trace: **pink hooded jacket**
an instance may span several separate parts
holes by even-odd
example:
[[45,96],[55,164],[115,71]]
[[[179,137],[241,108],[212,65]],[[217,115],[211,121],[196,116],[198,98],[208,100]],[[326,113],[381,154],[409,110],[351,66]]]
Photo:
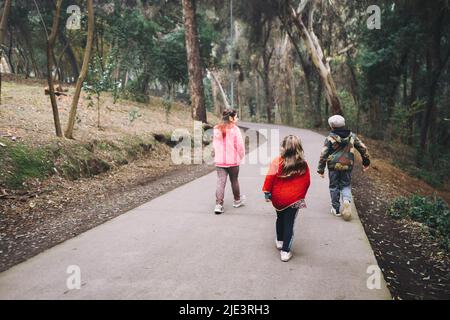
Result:
[[245,148],[243,140],[240,129],[235,125],[230,126],[223,133],[216,125],[214,128],[213,146],[215,155],[215,165],[219,167],[228,167],[239,166],[242,159],[245,155]]

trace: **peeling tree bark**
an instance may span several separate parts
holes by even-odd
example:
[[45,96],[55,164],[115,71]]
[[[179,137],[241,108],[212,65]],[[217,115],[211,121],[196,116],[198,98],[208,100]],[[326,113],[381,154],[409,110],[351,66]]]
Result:
[[[0,24],[0,63],[1,61],[3,56],[3,52],[2,47],[5,37],[7,24],[11,7],[12,0],[5,0],[4,8],[3,9],[2,18]],[[0,72],[0,105],[1,103],[1,89],[2,79],[1,70]]]
[[189,88],[192,106],[192,116],[194,120],[201,121],[207,123],[203,82],[203,75],[200,57],[199,40],[197,28],[197,23],[195,15],[196,11],[196,0],[182,0],[185,34],[186,48],[189,79]]
[[[213,87],[216,86],[216,90],[218,88],[221,94],[222,100],[225,106],[225,108],[229,109],[231,108],[224,90],[222,85],[221,85],[220,81],[217,76],[214,72],[207,69],[206,69],[209,75],[210,75],[213,80]],[[220,110],[220,113],[217,115],[221,116],[223,109],[222,107]]]
[[42,75],[37,65],[36,61],[33,46],[32,48],[31,43],[29,31],[26,26],[21,26],[23,25],[19,26],[18,26],[22,37],[24,42],[24,45],[29,54],[34,73],[36,78],[40,78],[43,76]]
[[75,123],[77,109],[78,103],[80,97],[82,85],[87,75],[91,52],[93,44],[94,32],[94,17],[93,0],[87,0],[88,20],[88,31],[86,47],[85,49],[83,63],[81,72],[78,78],[69,116],[69,119],[65,133],[66,138],[73,139],[73,131]]
[[53,23],[51,32],[47,39],[47,79],[49,90],[49,94],[51,102],[56,134],[59,137],[63,137],[62,132],[57,103],[54,88],[54,81],[52,72],[55,64],[53,50],[58,30],[62,0],[57,0],[56,5],[55,11],[53,19]]
[[302,11],[306,6],[307,0],[302,1],[303,6],[297,11],[289,4],[290,11],[289,9],[290,18],[296,27],[302,39],[302,40],[310,55],[313,63],[317,70],[324,86],[327,100],[331,108],[332,114],[342,114],[341,105],[337,93],[336,87],[333,79],[331,73],[329,62],[324,58],[323,51],[317,38],[312,28],[312,24],[314,17],[314,3],[309,15],[309,24],[308,29],[302,21]]
[[211,86],[213,102],[214,110],[214,112],[218,117],[221,113],[221,105],[217,98],[218,92],[218,87],[214,80],[213,79],[209,79],[211,80]]
[[59,38],[61,42],[65,49],[64,52],[71,66],[72,70],[72,75],[75,80],[79,77],[80,72],[77,60],[73,51],[72,47],[69,42],[66,38],[63,33],[60,33]]
[[8,20],[11,7],[12,0],[6,0],[4,4],[0,26],[0,44],[3,44],[4,38],[5,38],[7,23]]
[[258,121],[260,120],[260,113],[261,107],[262,101],[261,103],[260,86],[260,78],[257,72],[255,72],[255,83],[256,101],[255,116]]
[[270,21],[267,25],[267,29],[265,33],[265,37],[262,46],[262,53],[263,71],[258,70],[263,81],[263,84],[265,96],[266,111],[268,123],[272,123],[272,108],[274,104],[274,101],[270,83],[270,64],[274,51],[274,47],[269,48],[269,40],[272,28]]
[[[435,98],[438,87],[438,81],[450,57],[450,49],[443,57],[441,53],[442,49],[441,39],[443,31],[443,27],[445,16],[445,11],[442,11],[437,2],[430,13],[430,21],[433,21],[431,28],[431,34],[429,40],[429,46],[427,56],[427,71],[428,75],[427,88],[427,99],[421,125],[420,136],[420,147],[418,150],[417,159],[417,163],[419,166],[423,165],[423,152],[428,151],[429,144],[433,142],[433,129],[437,112]],[[432,20],[433,16],[437,16],[437,19]]]
[[[315,109],[314,105],[312,85],[313,79],[313,71],[311,63],[310,63],[304,59],[303,54],[298,45],[292,33],[286,23],[280,15],[280,20],[281,20],[285,28],[290,41],[294,48],[300,61],[301,66],[304,74],[305,82],[307,97],[305,105],[307,105],[311,113],[315,114]],[[295,96],[295,91],[294,94]]]
[[288,48],[287,48],[286,52],[287,60],[287,67],[286,78],[287,76],[288,89],[287,96],[290,97],[290,111],[291,115],[289,118],[289,122],[292,126],[293,125],[295,121],[296,107],[296,95],[295,78],[293,72],[295,63],[292,55],[292,51],[291,42],[286,39]]

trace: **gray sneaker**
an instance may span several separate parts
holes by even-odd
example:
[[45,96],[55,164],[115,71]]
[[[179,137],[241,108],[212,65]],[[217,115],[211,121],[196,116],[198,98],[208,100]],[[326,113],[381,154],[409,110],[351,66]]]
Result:
[[214,211],[215,214],[220,214],[224,213],[224,209],[222,205],[218,204],[216,204]]
[[289,261],[292,257],[292,253],[290,252],[280,251],[280,256],[282,261],[285,262]]
[[335,208],[333,207],[331,207],[331,214],[332,214],[337,217],[341,217],[342,215],[341,213],[337,212]]
[[236,201],[233,202],[233,207],[237,208],[245,205],[246,197],[245,195],[241,195],[240,200]]

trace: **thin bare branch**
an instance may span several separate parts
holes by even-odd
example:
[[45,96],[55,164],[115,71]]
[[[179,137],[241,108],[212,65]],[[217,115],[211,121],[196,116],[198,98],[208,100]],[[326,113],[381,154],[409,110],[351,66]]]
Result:
[[296,11],[296,15],[301,15],[306,6],[309,1],[310,0],[302,0],[299,5],[299,6]]
[[46,34],[46,37],[48,40],[49,36],[46,25],[45,24],[41,13],[38,5],[36,2],[36,0],[33,0],[33,1],[35,5],[39,16],[43,26],[44,30]]

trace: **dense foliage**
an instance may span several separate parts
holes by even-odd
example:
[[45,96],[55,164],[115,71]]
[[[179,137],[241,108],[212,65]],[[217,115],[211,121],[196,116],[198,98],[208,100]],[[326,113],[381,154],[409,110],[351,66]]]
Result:
[[438,198],[425,197],[417,195],[414,195],[410,197],[401,197],[394,200],[389,208],[389,212],[391,216],[397,219],[407,218],[424,224],[430,228],[430,233],[440,239],[442,244],[445,248],[450,250],[450,209],[446,203],[442,199]]
[[[403,164],[419,176],[436,185],[446,185],[450,174],[450,114],[449,87],[450,19],[448,1],[398,0],[328,1],[315,1],[314,15],[306,12],[302,17],[315,33],[323,53],[323,62],[328,60],[342,110],[351,129],[377,139],[402,145]],[[241,119],[247,120],[280,122],[303,127],[326,127],[326,120],[333,110],[327,101],[323,82],[312,62],[311,56],[288,14],[289,5],[297,9],[300,0],[263,1],[259,0],[234,1],[232,15],[229,1],[196,1],[198,32],[207,108],[219,112],[225,103],[216,84],[206,77],[206,69],[215,72],[229,103],[240,110]],[[184,23],[181,0],[115,1],[95,1],[95,38],[90,70],[85,88],[96,89],[92,81],[106,74],[111,78],[103,83],[106,87],[101,91],[113,91],[117,99],[119,95],[141,101],[147,101],[150,95],[189,100]],[[46,76],[46,34],[52,23],[54,1],[44,0],[31,1],[17,0],[13,4],[4,45],[4,56],[13,73],[42,78]],[[64,1],[54,54],[56,63],[55,74],[58,81],[75,82],[79,74],[86,40],[87,18],[85,12],[85,1]],[[72,4],[79,5],[82,13],[81,30],[66,30],[65,23],[70,15],[66,10]],[[368,28],[367,21],[371,14],[367,10],[373,4],[380,8],[380,29]]]

